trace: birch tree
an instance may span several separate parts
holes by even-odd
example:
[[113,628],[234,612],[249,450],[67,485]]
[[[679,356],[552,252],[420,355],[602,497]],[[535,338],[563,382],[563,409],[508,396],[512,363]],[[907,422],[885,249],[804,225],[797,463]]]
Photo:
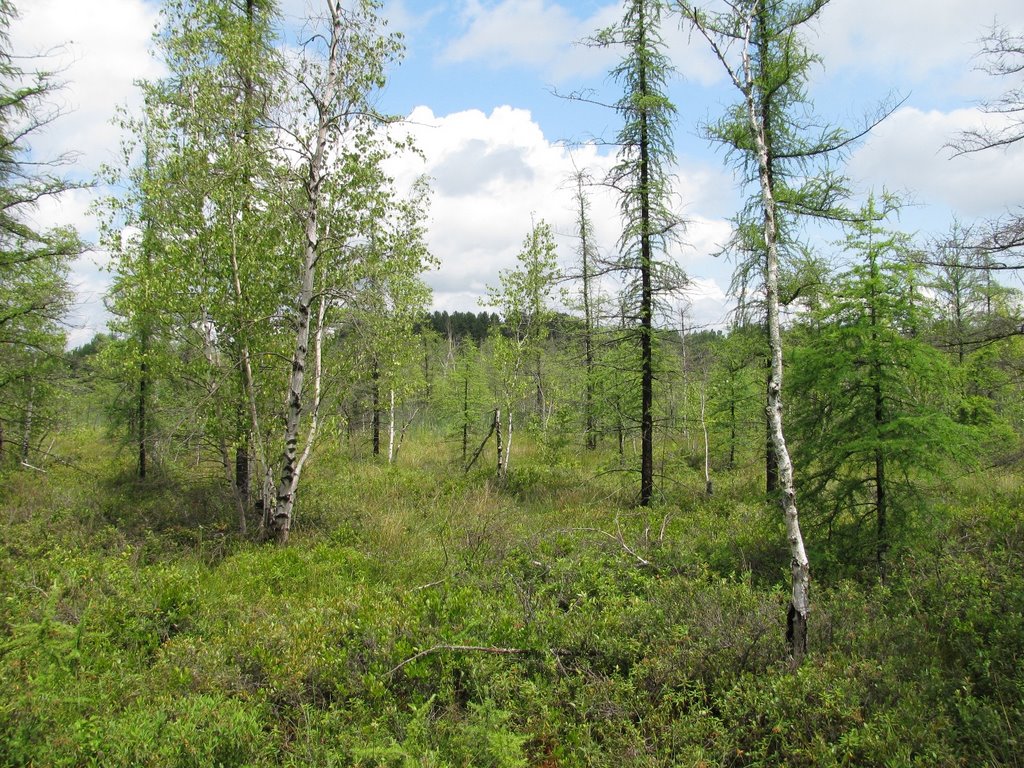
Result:
[[[330,278],[349,272],[372,222],[383,219],[390,200],[388,181],[379,168],[389,151],[380,129],[385,120],[373,107],[371,95],[385,84],[386,69],[401,53],[399,38],[383,33],[378,4],[365,0],[345,8],[339,0],[331,0],[292,69],[293,117],[280,126],[289,134],[291,158],[298,189],[297,220],[301,226],[301,247],[290,320],[294,331],[291,344],[291,369],[287,386],[282,454],[278,466],[275,495],[265,509],[264,528],[280,544],[287,543],[301,471],[316,439],[322,387],[322,352],[324,333],[334,298],[329,290]],[[308,427],[303,431],[303,417],[308,409],[310,416]],[[307,383],[307,366],[312,375]]]
[[506,332],[494,338],[494,355],[506,420],[504,443],[498,470],[503,477],[508,471],[514,429],[513,410],[528,389],[528,382],[532,377],[538,402],[543,402],[540,362],[551,316],[550,304],[555,284],[560,274],[557,268],[555,246],[551,227],[542,220],[533,226],[518,256],[519,267],[500,273],[500,287],[488,287],[487,305],[499,307]]
[[[289,246],[294,240],[287,215],[288,194],[281,195],[280,164],[269,116],[279,101],[280,60],[273,44],[274,5],[266,0],[248,0],[240,6],[220,0],[172,0],[162,10],[162,23],[154,37],[156,53],[168,69],[167,77],[141,84],[145,105],[141,115],[123,117],[122,125],[131,138],[125,142],[122,167],[108,169],[108,177],[124,190],[105,204],[104,242],[115,256],[114,312],[123,318],[122,332],[127,334],[129,356],[138,355],[138,430],[152,421],[152,408],[145,406],[164,376],[183,388],[194,412],[177,417],[178,424],[201,425],[200,439],[211,444],[234,497],[243,531],[249,504],[249,454],[252,446],[264,477],[269,469],[266,428],[269,407],[263,395],[276,372],[257,363],[278,351],[281,328],[279,318]],[[140,468],[146,440],[140,440]]]
[[424,178],[417,181],[408,199],[394,207],[390,221],[377,222],[367,241],[366,254],[354,287],[346,330],[352,344],[359,346],[358,355],[369,372],[372,404],[373,452],[375,456],[381,453],[381,417],[386,408],[388,436],[387,462],[392,464],[396,451],[396,409],[422,389],[421,379],[425,378],[420,347],[415,334],[416,324],[429,307],[431,291],[421,278],[421,273],[437,264],[427,250],[423,223],[429,199],[429,188]]
[[707,11],[685,1],[678,4],[682,16],[706,40],[741,97],[739,104],[721,121],[711,127],[710,134],[734,150],[755,181],[758,192],[754,206],[759,215],[758,231],[763,249],[763,289],[770,360],[767,405],[771,441],[778,468],[779,487],[791,559],[791,596],[787,614],[787,644],[794,664],[800,664],[807,650],[807,625],[810,606],[810,568],[799,520],[793,469],[783,424],[783,355],[780,313],[780,211],[789,209],[828,210],[840,184],[829,172],[807,177],[806,172],[815,159],[844,143],[842,132],[830,131],[806,141],[794,111],[807,101],[804,90],[809,69],[815,60],[798,35],[803,25],[816,17],[828,0],[769,3],[764,0],[740,0],[723,12]]

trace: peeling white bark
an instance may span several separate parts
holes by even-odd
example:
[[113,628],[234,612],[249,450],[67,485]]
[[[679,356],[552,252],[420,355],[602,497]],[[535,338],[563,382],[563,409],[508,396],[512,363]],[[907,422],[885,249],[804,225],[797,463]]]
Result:
[[[344,33],[340,3],[331,2],[329,6],[331,17],[331,30],[323,94],[315,96],[318,118],[317,127],[303,187],[306,199],[303,214],[304,241],[300,288],[296,304],[296,338],[286,403],[285,442],[273,508],[267,516],[269,528],[278,544],[287,544],[301,465],[298,452],[299,433],[303,409],[303,392],[311,324],[311,313],[319,249],[318,219],[323,185],[327,177],[326,162],[333,124],[338,119],[332,110],[337,97],[341,73]],[[307,437],[307,452],[311,442]]]

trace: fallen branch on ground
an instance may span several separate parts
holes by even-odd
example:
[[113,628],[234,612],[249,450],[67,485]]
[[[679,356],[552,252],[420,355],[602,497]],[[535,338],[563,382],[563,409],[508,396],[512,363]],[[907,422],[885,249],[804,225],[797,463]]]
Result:
[[406,659],[385,673],[385,677],[391,677],[396,672],[405,666],[419,659],[440,651],[477,652],[502,655],[523,655],[540,654],[544,652],[537,649],[478,646],[444,644],[440,644],[421,651]]

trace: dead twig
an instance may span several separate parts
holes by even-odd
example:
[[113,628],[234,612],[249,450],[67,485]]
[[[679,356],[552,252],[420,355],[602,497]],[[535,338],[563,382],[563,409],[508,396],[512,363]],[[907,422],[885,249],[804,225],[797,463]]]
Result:
[[405,666],[424,657],[441,651],[474,652],[502,655],[529,655],[543,653],[536,649],[513,648],[482,646],[439,644],[423,650],[404,660],[384,674],[388,678]]

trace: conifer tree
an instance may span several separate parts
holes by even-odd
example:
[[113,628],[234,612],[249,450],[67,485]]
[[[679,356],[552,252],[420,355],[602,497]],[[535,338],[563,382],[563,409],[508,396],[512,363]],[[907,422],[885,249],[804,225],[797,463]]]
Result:
[[79,186],[61,175],[60,169],[74,158],[67,156],[48,158],[29,155],[29,143],[61,115],[52,102],[59,85],[54,73],[42,69],[31,71],[24,69],[13,52],[8,30],[17,12],[10,0],[0,0],[0,351],[0,459],[5,442],[20,443],[21,462],[29,462],[34,437],[45,420],[42,416],[45,394],[54,391],[65,343],[63,319],[74,297],[67,280],[71,260],[85,248],[77,234],[67,228],[41,229],[32,221],[31,214],[40,203]]
[[837,279],[817,315],[805,344],[794,351],[790,387],[794,395],[794,431],[799,437],[795,458],[801,469],[802,496],[823,513],[831,530],[859,529],[865,519],[874,522],[874,554],[879,571],[883,576],[894,529],[907,518],[914,479],[941,470],[949,459],[965,459],[971,432],[950,417],[956,400],[955,378],[947,357],[921,339],[917,331],[927,323],[927,305],[919,294],[921,282],[907,236],[884,229],[888,210],[871,197],[849,228],[845,250],[858,261]]
[[654,324],[658,295],[681,288],[685,280],[680,270],[661,256],[678,237],[681,220],[673,211],[670,168],[674,160],[672,137],[676,108],[666,96],[668,81],[673,72],[659,28],[664,8],[662,0],[628,0],[621,22],[600,32],[594,41],[600,46],[625,48],[622,60],[610,73],[623,87],[623,95],[615,105],[624,122],[617,138],[618,160],[605,182],[618,192],[623,223],[618,268],[624,275],[628,319],[636,324],[640,353],[640,420],[641,454],[639,504],[650,505],[654,490]]

